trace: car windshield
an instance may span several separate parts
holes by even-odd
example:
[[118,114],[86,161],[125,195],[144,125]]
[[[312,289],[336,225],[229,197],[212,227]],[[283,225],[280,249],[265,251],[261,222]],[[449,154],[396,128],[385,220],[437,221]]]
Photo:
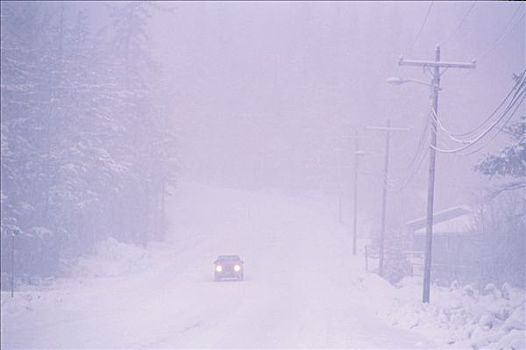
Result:
[[228,255],[230,256],[220,256],[219,255],[218,260],[227,261],[239,261],[241,257],[233,255]]

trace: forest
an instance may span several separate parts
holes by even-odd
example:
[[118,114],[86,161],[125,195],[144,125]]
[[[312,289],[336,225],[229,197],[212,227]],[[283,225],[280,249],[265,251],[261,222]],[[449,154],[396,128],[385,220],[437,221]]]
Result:
[[111,236],[124,242],[146,245],[149,240],[163,238],[164,201],[168,186],[174,185],[177,166],[174,135],[168,126],[168,113],[163,103],[163,73],[150,54],[146,27],[151,11],[156,11],[156,5],[140,2],[112,5],[106,23],[96,25],[88,22],[86,13],[80,11],[74,16],[67,12],[72,3],[2,2],[1,154],[2,254],[2,286],[6,288],[11,254],[14,248],[18,279],[28,282],[53,275],[80,254],[86,253],[99,241]]

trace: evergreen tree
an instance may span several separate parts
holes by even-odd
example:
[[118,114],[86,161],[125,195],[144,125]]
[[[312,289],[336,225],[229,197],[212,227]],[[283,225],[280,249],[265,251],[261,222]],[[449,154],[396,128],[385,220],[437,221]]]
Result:
[[503,191],[525,189],[526,187],[526,116],[522,116],[521,120],[505,129],[506,133],[512,138],[512,143],[504,148],[499,154],[489,156],[482,161],[476,166],[476,170],[485,175],[492,176],[499,176],[514,179],[501,187],[493,193],[496,195]]
[[2,2],[2,65],[1,176],[2,282],[10,269],[10,234],[16,230],[22,234],[17,237],[15,265],[19,273],[30,277],[52,275],[58,271],[62,257],[74,257],[87,252],[98,241],[109,237],[146,244],[147,240],[163,235],[162,205],[167,186],[175,183],[175,144],[165,107],[160,69],[149,55],[146,27],[152,5],[145,3],[129,3],[117,6],[112,14],[112,25],[103,32],[94,34],[85,13],[80,12],[74,20],[66,21],[68,8],[61,4],[22,2]]

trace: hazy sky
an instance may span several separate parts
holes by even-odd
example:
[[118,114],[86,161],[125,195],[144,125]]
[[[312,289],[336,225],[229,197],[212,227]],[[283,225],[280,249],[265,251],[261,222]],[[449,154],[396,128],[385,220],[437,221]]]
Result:
[[[384,125],[389,117],[395,126],[412,128],[409,132],[393,134],[391,140],[391,174],[394,179],[406,177],[430,109],[429,87],[415,84],[391,87],[385,79],[394,75],[428,81],[429,77],[420,68],[396,67],[400,54],[409,59],[433,59],[435,46],[440,43],[443,61],[478,61],[475,70],[450,69],[442,77],[439,110],[440,118],[449,129],[460,132],[471,130],[496,107],[512,86],[512,73],[519,73],[525,66],[525,39],[524,4],[511,2],[440,2],[412,2],[194,2],[164,3],[160,6],[173,8],[172,12],[154,12],[151,23],[152,50],[163,66],[168,85],[174,126],[178,131],[182,175],[230,186],[269,187],[284,189],[322,189],[334,192],[339,188],[348,196],[352,189],[354,129],[359,129],[361,147],[372,154],[363,158],[360,185],[366,206],[377,209],[381,194],[381,179],[385,136],[384,132],[365,130],[366,126]],[[436,209],[462,204],[480,190],[481,177],[471,171],[482,155],[501,146],[506,141],[498,138],[490,145],[472,156],[438,154]],[[413,210],[423,214],[428,163],[425,158],[419,172],[404,193],[393,192],[390,201],[409,200]],[[454,143],[442,143],[442,147],[457,147]]]

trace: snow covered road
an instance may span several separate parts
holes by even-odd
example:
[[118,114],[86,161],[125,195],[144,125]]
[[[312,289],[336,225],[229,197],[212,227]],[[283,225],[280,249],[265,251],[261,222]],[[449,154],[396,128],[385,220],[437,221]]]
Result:
[[[151,245],[141,258],[140,268],[111,276],[78,278],[62,280],[43,290],[28,290],[17,294],[14,302],[2,294],[2,348],[326,348],[435,348],[438,344],[414,333],[394,328],[375,315],[375,306],[387,297],[363,283],[364,278],[362,257],[352,258],[348,233],[335,220],[327,202],[319,198],[286,198],[272,194],[248,193],[185,184],[175,193],[172,211],[173,232],[166,242]],[[213,282],[212,262],[218,254],[240,254],[246,263],[245,282]]]

